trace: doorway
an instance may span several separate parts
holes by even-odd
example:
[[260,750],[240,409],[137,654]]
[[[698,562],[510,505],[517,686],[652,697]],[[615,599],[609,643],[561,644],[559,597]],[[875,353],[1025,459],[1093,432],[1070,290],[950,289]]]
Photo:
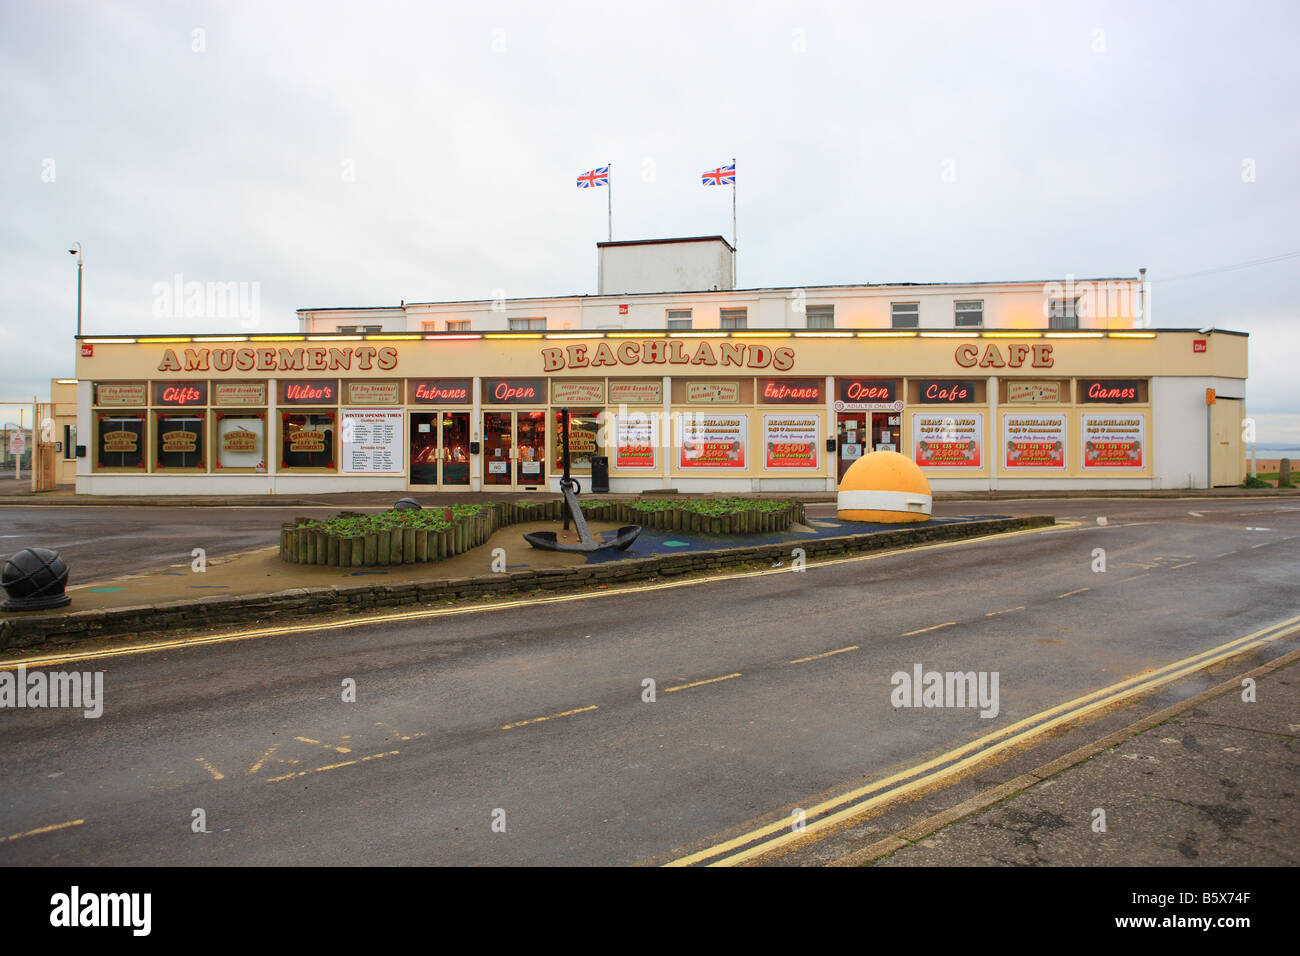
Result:
[[837,481],[842,481],[845,473],[854,462],[862,457],[870,442],[870,436],[867,431],[869,413],[861,411],[838,412],[837,436]]
[[538,411],[501,411],[483,412],[483,487],[490,488],[529,490],[545,489],[547,481],[546,460],[546,412]]
[[466,411],[422,411],[409,413],[410,457],[409,485],[413,488],[465,488],[470,484],[470,413]]

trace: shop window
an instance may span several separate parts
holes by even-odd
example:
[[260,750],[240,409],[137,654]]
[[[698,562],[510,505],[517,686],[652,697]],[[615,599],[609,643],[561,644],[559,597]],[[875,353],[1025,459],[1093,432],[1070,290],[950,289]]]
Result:
[[667,330],[688,330],[692,328],[692,310],[687,309],[683,310],[667,310]]
[[[571,410],[569,420],[569,443],[572,454],[570,469],[571,473],[590,474],[592,457],[601,454],[598,442],[598,435],[600,428],[600,410],[594,409]],[[554,426],[553,430],[554,448],[553,458],[555,473],[562,473],[564,466],[564,453],[561,429],[561,417],[560,412],[557,408],[554,412]]]
[[1067,299],[1055,298],[1049,301],[1049,329],[1079,329],[1078,312],[1078,298]]
[[983,324],[983,300],[956,300],[955,305],[955,327],[980,328]]
[[215,446],[214,467],[223,471],[240,470],[258,472],[266,472],[265,435],[265,412],[241,412],[237,413],[217,413],[215,422],[214,439]]
[[305,469],[332,470],[335,466],[335,446],[337,431],[336,411],[321,411],[308,412],[281,412],[281,469]]
[[96,439],[96,468],[145,469],[145,443],[146,417],[144,411],[105,413],[99,415]]
[[891,303],[891,327],[896,328],[919,328],[919,303],[914,302]]
[[807,329],[835,329],[834,305],[805,306],[806,325]]
[[204,451],[204,434],[205,412],[177,412],[155,413],[154,441],[155,447],[154,463],[157,470],[202,470],[206,469]]
[[722,329],[726,329],[739,330],[747,328],[747,308],[738,308],[736,309],[722,309],[720,315]]

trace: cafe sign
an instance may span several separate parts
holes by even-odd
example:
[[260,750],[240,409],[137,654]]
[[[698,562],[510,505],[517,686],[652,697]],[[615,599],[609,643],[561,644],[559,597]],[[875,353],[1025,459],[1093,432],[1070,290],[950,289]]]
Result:
[[353,382],[347,383],[347,403],[353,405],[376,406],[393,406],[401,404],[400,397],[400,383],[395,381],[387,382]]
[[686,387],[686,404],[735,404],[739,402],[740,390],[738,382],[687,382]]
[[95,385],[95,399],[97,405],[116,407],[145,405],[147,398],[147,389],[144,382],[137,383],[99,383]]
[[603,381],[585,382],[559,381],[552,381],[552,403],[559,405],[593,405],[604,404],[605,398],[605,387]]
[[609,398],[610,404],[662,404],[662,381],[618,381],[609,383]]
[[267,396],[267,386],[265,382],[216,382],[213,386],[215,404],[223,406],[257,406],[266,404]]
[[1007,386],[1007,403],[1043,403],[1056,404],[1062,402],[1061,383],[1057,381],[1008,381]]

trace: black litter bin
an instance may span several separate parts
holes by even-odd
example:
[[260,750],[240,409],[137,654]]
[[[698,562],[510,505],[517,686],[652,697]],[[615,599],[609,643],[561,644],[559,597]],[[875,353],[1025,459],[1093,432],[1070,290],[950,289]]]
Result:
[[608,456],[592,456],[591,461],[591,492],[596,493],[609,493],[609,461]]

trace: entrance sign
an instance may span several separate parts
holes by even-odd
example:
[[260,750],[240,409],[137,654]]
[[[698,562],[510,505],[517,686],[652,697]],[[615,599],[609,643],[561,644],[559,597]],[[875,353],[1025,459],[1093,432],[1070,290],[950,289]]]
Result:
[[983,464],[984,416],[983,412],[969,413],[959,412],[948,414],[936,413],[912,415],[913,444],[916,465],[926,468],[981,468]]
[[809,414],[764,415],[764,469],[817,469],[819,465],[820,430],[821,416]]
[[1084,470],[1112,468],[1140,469],[1144,467],[1145,413],[1123,415],[1103,414],[1083,414],[1081,423],[1082,462]]
[[1008,469],[1045,468],[1064,470],[1066,466],[1065,452],[1067,433],[1066,414],[1028,414],[1012,413],[1003,418],[1004,467]]
[[403,412],[399,409],[373,409],[344,407],[341,412],[342,438],[342,473],[347,474],[374,474],[397,475],[406,473],[403,451]]

